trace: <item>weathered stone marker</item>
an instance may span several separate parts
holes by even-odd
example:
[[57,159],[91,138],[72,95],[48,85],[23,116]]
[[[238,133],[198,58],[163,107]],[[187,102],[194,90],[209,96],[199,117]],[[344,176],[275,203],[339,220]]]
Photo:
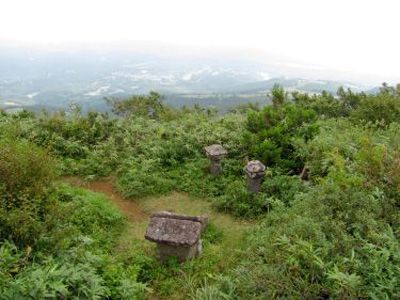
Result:
[[209,169],[211,174],[218,174],[222,172],[222,167],[221,162],[222,158],[226,156],[227,154],[227,150],[222,147],[222,146],[218,144],[214,144],[204,148],[206,152],[206,153],[210,160],[210,164]]
[[208,216],[191,216],[175,214],[167,211],[152,214],[145,236],[146,239],[157,243],[159,260],[163,261],[167,260],[169,257],[174,256],[181,262],[200,255],[202,250],[201,235],[208,221]]
[[299,176],[302,181],[308,180],[309,179],[310,169],[308,166],[304,166],[300,175],[301,176]]
[[251,192],[257,193],[260,191],[261,187],[262,180],[265,174],[265,170],[266,168],[260,161],[256,160],[252,161],[250,161],[244,168],[244,170],[247,176],[248,190]]

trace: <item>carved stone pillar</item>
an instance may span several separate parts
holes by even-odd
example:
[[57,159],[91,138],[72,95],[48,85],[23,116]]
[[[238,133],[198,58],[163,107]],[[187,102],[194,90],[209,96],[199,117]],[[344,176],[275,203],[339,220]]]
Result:
[[222,166],[221,162],[223,158],[227,155],[227,151],[220,145],[216,144],[214,144],[204,148],[206,152],[206,153],[210,160],[210,164],[209,169],[210,173],[216,175],[221,173],[222,171]]
[[260,161],[256,160],[252,161],[250,161],[244,168],[244,170],[247,176],[247,180],[248,190],[251,192],[255,193],[259,193],[261,188],[262,181],[264,177],[266,168]]

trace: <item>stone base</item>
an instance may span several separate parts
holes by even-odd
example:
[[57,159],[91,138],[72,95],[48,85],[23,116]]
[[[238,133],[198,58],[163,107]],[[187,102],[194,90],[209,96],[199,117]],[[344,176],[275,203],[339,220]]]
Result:
[[248,177],[247,180],[248,190],[251,192],[255,193],[259,193],[261,189],[261,185],[262,183],[263,177],[254,178]]
[[209,165],[209,170],[211,174],[216,175],[222,173],[222,168],[221,161],[219,160],[211,160],[210,167]]
[[190,259],[200,255],[201,253],[201,241],[197,242],[197,243],[190,247],[177,246],[173,246],[162,244],[158,244],[157,247],[159,260],[163,262],[167,260],[171,257],[177,257],[179,262],[183,262]]

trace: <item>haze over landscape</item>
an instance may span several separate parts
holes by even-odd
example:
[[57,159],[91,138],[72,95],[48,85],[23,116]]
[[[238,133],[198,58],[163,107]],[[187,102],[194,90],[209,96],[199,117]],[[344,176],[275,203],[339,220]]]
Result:
[[396,0],[201,0],[1,0],[0,13],[0,300],[30,299],[135,300],[204,300],[326,299],[351,300],[400,299],[400,43],[398,38],[400,2]]
[[326,90],[334,93],[340,85],[354,90],[374,91],[383,81],[394,84],[400,79],[399,44],[395,37],[398,20],[395,14],[399,5],[394,1],[373,2],[321,1],[219,1],[194,2],[190,1],[116,1],[112,3],[105,1],[18,1],[4,1],[2,7],[3,15],[0,21],[0,105],[4,108],[46,106],[55,108],[64,107],[72,102],[79,103],[85,108],[104,108],[103,97],[123,97],[133,94],[142,94],[154,90],[166,95],[167,101],[178,106],[199,103],[204,105],[229,106],[248,101],[263,100],[275,82],[288,89],[316,93]]

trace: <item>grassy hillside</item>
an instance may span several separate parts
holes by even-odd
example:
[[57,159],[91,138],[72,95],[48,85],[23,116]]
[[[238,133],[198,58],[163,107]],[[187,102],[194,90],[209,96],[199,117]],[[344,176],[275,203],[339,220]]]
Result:
[[[66,112],[33,114],[25,111],[15,114],[0,114],[0,298],[5,299],[140,299],[149,297],[153,299],[392,299],[400,298],[400,201],[400,88],[384,85],[376,96],[339,89],[337,94],[310,95],[298,93],[289,94],[277,85],[273,90],[271,105],[260,107],[252,105],[242,106],[223,116],[208,108],[174,109],[164,104],[162,97],[155,93],[112,103],[114,115],[95,112],[83,115],[78,107]],[[204,256],[181,265],[174,258],[163,264],[157,262],[153,244],[144,240],[143,235],[150,212],[167,209],[189,214],[208,213],[211,221],[204,237]],[[268,166],[260,194],[248,193],[243,167],[251,159],[258,159]],[[222,144],[228,151],[220,177],[208,174],[208,162],[203,147],[215,143]],[[307,180],[300,180],[299,175],[305,166],[311,171]],[[60,183],[72,178],[75,187]]]

